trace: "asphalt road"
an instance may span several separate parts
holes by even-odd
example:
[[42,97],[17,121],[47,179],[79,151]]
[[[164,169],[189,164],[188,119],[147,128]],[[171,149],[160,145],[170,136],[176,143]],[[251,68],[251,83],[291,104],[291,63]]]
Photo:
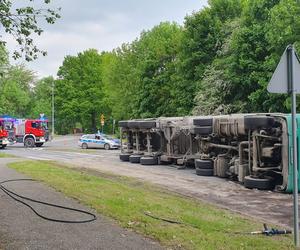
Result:
[[42,160],[54,160],[68,165],[75,168],[84,168],[91,169],[102,172],[108,172],[120,175],[134,177],[163,187],[174,192],[210,203],[256,219],[262,222],[272,223],[283,226],[287,228],[292,228],[293,215],[292,200],[292,195],[267,191],[251,190],[245,188],[241,185],[227,180],[215,177],[202,177],[195,175],[195,170],[189,169],[179,170],[173,167],[167,166],[145,166],[122,162],[118,158],[119,151],[115,150],[82,150],[77,145],[78,137],[69,136],[59,137],[52,142],[48,143],[43,148],[26,149],[19,145],[9,146],[6,152],[29,159]]
[[[143,249],[161,249],[158,243],[145,238],[137,234],[121,228],[114,222],[98,214],[97,220],[90,223],[80,224],[73,224],[57,223],[43,220],[35,215],[30,209],[8,197],[7,195],[0,191],[0,249],[81,249],[134,249],[138,250]],[[74,200],[66,197],[53,189],[37,182],[11,182],[4,185],[17,193],[36,199],[48,202],[93,212],[88,209]],[[60,209],[42,206],[31,202],[29,203],[40,213],[49,217],[57,219],[72,220],[89,219],[84,215]],[[7,179],[24,178],[24,176],[4,166],[6,163],[13,160],[1,159],[0,166],[0,182]]]

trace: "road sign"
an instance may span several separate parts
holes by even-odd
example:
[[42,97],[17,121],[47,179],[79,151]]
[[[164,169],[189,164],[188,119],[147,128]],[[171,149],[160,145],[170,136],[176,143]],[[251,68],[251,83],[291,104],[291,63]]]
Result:
[[105,122],[105,118],[104,114],[101,114],[100,118],[100,122],[102,126],[103,126]]
[[288,45],[285,50],[277,67],[271,79],[267,88],[269,92],[274,93],[288,93],[291,95],[292,105],[292,124],[293,158],[292,156],[293,164],[293,197],[294,219],[294,241],[297,248],[299,247],[299,231],[298,192],[298,157],[297,140],[297,136],[296,129],[297,131],[296,114],[296,93],[300,93],[300,65],[299,58],[293,46],[292,45]]
[[[296,52],[293,47],[294,46],[288,45],[290,46],[287,46],[274,73],[267,87],[267,90],[271,93],[291,93],[292,88],[291,87],[291,81],[289,84],[288,81],[289,81],[288,76],[288,70],[292,70],[293,72],[294,90],[296,93],[300,93],[300,63],[299,58]],[[290,60],[288,60],[289,55],[289,51],[291,52],[291,56]],[[290,62],[288,61],[293,61],[291,67],[289,67]]]

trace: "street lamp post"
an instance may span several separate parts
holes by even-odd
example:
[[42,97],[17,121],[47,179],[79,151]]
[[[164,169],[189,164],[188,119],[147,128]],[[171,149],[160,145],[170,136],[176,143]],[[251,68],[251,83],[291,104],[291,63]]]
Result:
[[55,118],[54,113],[55,112],[54,107],[54,79],[52,82],[52,139],[54,138],[55,126],[54,127],[55,122]]

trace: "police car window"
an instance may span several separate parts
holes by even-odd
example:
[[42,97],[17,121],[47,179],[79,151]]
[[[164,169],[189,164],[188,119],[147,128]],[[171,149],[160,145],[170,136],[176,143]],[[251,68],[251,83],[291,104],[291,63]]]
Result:
[[95,139],[100,140],[101,139],[100,136],[96,135],[95,138]]

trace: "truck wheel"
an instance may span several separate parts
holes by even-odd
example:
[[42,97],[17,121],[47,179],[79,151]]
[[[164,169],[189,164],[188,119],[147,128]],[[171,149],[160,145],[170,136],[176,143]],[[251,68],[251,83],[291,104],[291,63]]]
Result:
[[196,175],[201,176],[213,176],[214,172],[214,170],[212,169],[198,169],[197,167],[196,171]]
[[129,160],[131,163],[140,163],[141,155],[130,155]]
[[119,121],[118,125],[119,123],[119,127],[128,128],[128,121]]
[[128,162],[129,160],[130,154],[123,153],[119,155],[119,157],[121,161],[125,161]]
[[202,126],[204,127],[195,127],[190,129],[190,131],[192,134],[207,135],[211,134],[212,132],[213,131],[211,126],[204,126],[206,127]]
[[213,119],[211,118],[197,118],[193,120],[193,125],[200,126],[212,126],[213,124]]
[[206,160],[196,159],[195,162],[195,168],[202,169],[213,169],[213,164],[211,160]]
[[107,142],[104,146],[105,151],[106,150],[109,150],[110,148],[110,146]]
[[274,126],[275,121],[274,117],[264,116],[246,116],[244,119],[244,125],[246,130],[255,130],[261,128],[269,128],[273,126]]
[[139,121],[130,120],[132,121],[128,121],[128,127],[131,128],[135,128],[135,129],[139,128]]
[[24,146],[28,148],[31,148],[35,146],[35,143],[33,138],[29,137],[30,138],[26,138],[24,142]]
[[150,121],[140,121],[139,124],[139,128],[144,129],[148,129],[155,128],[156,126],[156,121],[152,121],[154,120]]
[[142,157],[140,160],[141,165],[158,165],[158,158],[156,157],[151,157],[147,156],[149,157]]
[[0,147],[1,149],[5,149],[7,145],[1,145]]
[[42,147],[43,143],[36,143],[35,146],[38,147]]
[[88,145],[85,143],[84,143],[81,145],[82,149],[88,149]]
[[274,180],[271,178],[257,178],[249,176],[246,176],[244,179],[244,185],[246,188],[253,189],[267,190],[271,190],[274,189]]

